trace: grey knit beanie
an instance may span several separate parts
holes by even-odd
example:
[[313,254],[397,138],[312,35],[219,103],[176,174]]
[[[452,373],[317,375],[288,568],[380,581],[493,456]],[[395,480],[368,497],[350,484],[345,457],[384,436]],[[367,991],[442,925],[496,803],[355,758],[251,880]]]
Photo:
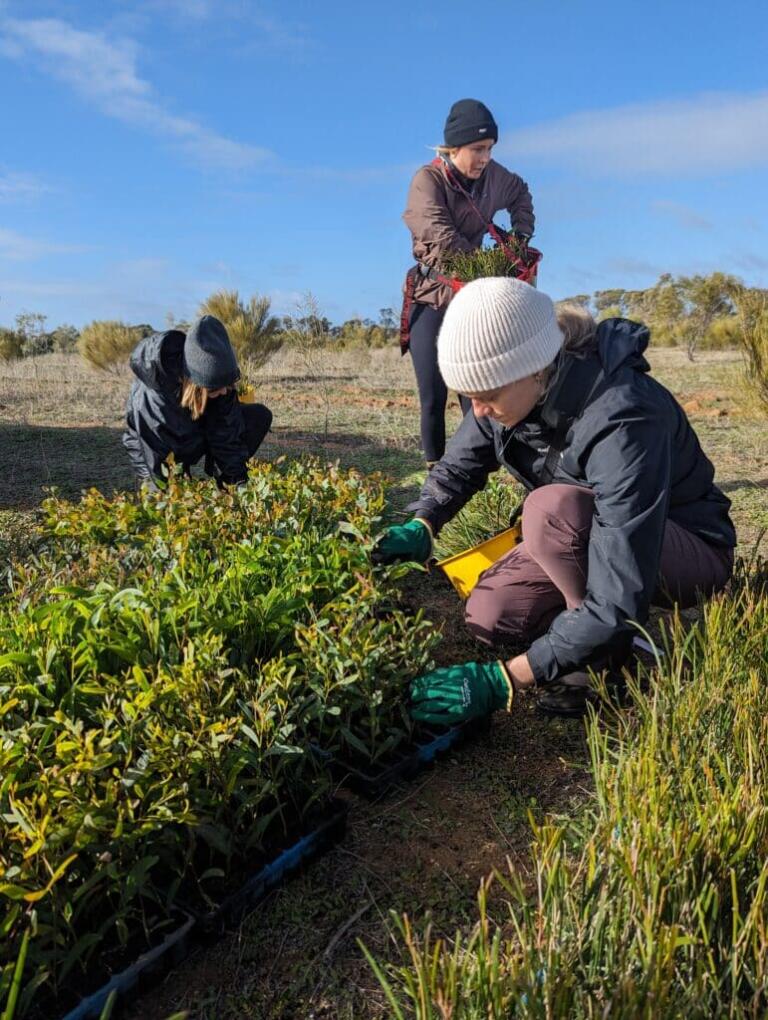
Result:
[[564,339],[556,320],[553,302],[549,297],[532,286],[510,277],[489,277],[470,282],[459,291],[448,306],[438,337],[438,363],[443,378],[449,387],[460,393],[483,393],[533,374],[550,364],[561,349]]
[[183,365],[185,375],[194,383],[207,389],[214,390],[234,384],[240,377],[240,370],[225,327],[221,321],[212,315],[204,315],[193,323],[186,335],[183,351]]

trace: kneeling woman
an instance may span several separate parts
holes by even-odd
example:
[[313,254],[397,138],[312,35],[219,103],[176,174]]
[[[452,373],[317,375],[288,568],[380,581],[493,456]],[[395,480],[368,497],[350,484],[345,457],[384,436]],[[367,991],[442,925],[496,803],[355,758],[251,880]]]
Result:
[[127,426],[122,438],[139,480],[153,489],[163,477],[163,466],[170,454],[188,471],[191,465],[204,457],[206,471],[217,478],[220,485],[235,484],[246,481],[247,461],[259,447],[270,427],[273,414],[262,404],[240,404],[234,388],[241,373],[224,325],[213,316],[205,315],[194,323],[187,334],[177,330],[151,335],[139,343],[131,355],[130,364],[136,377],[129,395],[126,412]]
[[530,491],[522,511],[522,543],[484,573],[466,603],[466,623],[476,637],[485,644],[517,644],[527,650],[507,661],[442,668],[416,680],[412,687],[412,715],[425,721],[453,722],[511,705],[515,691],[537,685],[541,706],[566,712],[579,703],[587,666],[599,669],[625,661],[638,623],[646,622],[651,602],[686,607],[724,587],[732,571],[735,534],[729,515],[730,502],[713,483],[714,471],[684,413],[672,395],[650,375],[644,352],[650,336],[646,327],[623,319],[608,319],[598,324],[582,309],[567,309],[557,315],[549,297],[514,279],[475,280],[459,292],[449,307],[438,340],[439,367],[448,385],[471,398],[473,406],[411,507],[416,518],[387,532],[377,553],[382,559],[428,559],[433,537],[486,482],[490,471],[502,464]]

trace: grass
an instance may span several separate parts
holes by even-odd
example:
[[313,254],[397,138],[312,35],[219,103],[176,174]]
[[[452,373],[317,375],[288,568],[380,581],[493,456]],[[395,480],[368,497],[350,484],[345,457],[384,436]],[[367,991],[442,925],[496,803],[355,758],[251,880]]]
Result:
[[698,623],[689,630],[676,620],[665,644],[665,663],[631,685],[631,708],[607,720],[593,717],[588,728],[594,791],[575,813],[533,824],[532,864],[536,880],[533,896],[515,869],[497,877],[506,897],[506,917],[500,923],[489,916],[487,886],[480,890],[478,923],[468,932],[445,941],[430,924],[414,926],[406,914],[395,918],[405,963],[384,969],[368,954],[395,1017],[434,1020],[624,1017],[761,1018],[768,1014],[768,811],[764,789],[768,766],[768,693],[765,670],[768,659],[768,574],[758,586],[749,578],[706,606]]
[[[379,1020],[393,1013],[356,940],[360,937],[384,965],[401,963],[400,946],[385,923],[390,911],[407,912],[421,931],[425,912],[431,911],[434,933],[451,940],[459,923],[466,938],[474,929],[478,883],[494,868],[507,874],[506,859],[529,893],[536,893],[536,872],[530,849],[529,807],[540,825],[549,813],[575,813],[594,785],[587,767],[589,755],[581,723],[542,719],[523,698],[512,716],[496,719],[487,739],[462,750],[416,783],[378,804],[354,804],[345,844],[280,892],[220,945],[199,953],[157,991],[135,1002],[128,1020],[165,1020],[174,1010],[187,1011],[190,1020],[286,1020],[305,1016],[320,1020]],[[390,515],[400,520],[425,476],[418,441],[418,407],[411,363],[392,350],[339,352],[311,371],[293,351],[281,351],[256,377],[259,395],[275,412],[275,425],[261,452],[267,458],[310,452],[367,470],[382,470],[390,481]],[[75,357],[52,355],[7,367],[0,378],[0,436],[12,425],[29,431],[23,455],[12,443],[0,443],[0,535],[6,551],[28,547],[30,522],[46,486],[54,480],[72,497],[93,475],[104,490],[131,486],[132,478],[120,441],[121,420],[130,377],[103,377],[86,369]],[[681,350],[651,350],[654,373],[683,401],[698,404],[689,415],[731,499],[742,550],[749,553],[764,523],[768,477],[768,423],[746,402],[740,356],[735,352],[703,352],[692,365]],[[408,581],[404,600],[444,625],[445,636],[435,658],[442,664],[478,657],[479,650],[462,627],[461,606],[450,588],[438,578],[415,573]],[[507,897],[498,883],[488,893],[489,919],[504,923]],[[459,423],[459,412],[454,400],[449,409],[449,431]],[[98,455],[93,453],[94,431],[104,429]]]

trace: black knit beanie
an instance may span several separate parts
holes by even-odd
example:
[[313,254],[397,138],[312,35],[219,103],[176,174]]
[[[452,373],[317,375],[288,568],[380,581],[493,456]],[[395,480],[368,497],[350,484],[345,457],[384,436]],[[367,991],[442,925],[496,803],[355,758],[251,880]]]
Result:
[[232,385],[241,377],[235,353],[231,345],[226,329],[220,320],[210,315],[204,315],[193,323],[186,335],[183,352],[183,366],[185,375],[194,383],[207,389],[213,390]]
[[498,141],[498,127],[490,111],[482,102],[472,99],[463,99],[454,103],[447,117],[444,129],[444,144],[451,148],[455,148],[491,137],[494,142]]

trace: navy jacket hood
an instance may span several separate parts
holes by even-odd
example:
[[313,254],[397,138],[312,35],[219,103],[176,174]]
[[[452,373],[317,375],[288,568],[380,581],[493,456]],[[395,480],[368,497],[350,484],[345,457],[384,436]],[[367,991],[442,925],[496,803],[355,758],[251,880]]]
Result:
[[171,330],[160,333],[152,334],[140,342],[135,348],[130,357],[130,366],[137,378],[148,388],[156,392],[171,393],[177,391],[180,384],[183,368],[183,351],[185,334],[178,330]]

